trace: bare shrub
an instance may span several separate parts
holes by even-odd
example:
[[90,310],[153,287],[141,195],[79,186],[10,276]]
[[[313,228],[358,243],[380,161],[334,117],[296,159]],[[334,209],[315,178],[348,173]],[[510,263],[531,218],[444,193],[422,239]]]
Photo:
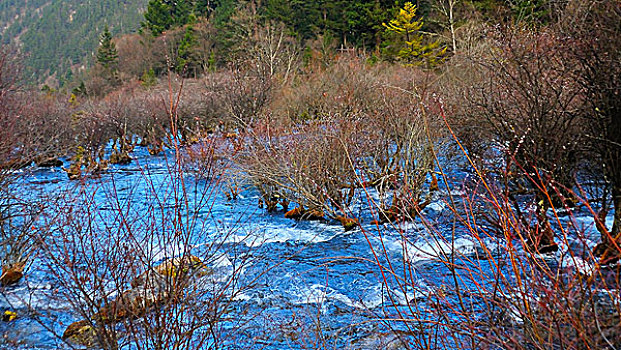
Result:
[[529,234],[528,245],[535,251],[555,250],[557,247],[545,213],[551,207],[571,206],[571,191],[564,191],[573,187],[575,172],[583,144],[580,140],[581,134],[578,126],[583,107],[580,87],[575,82],[572,74],[575,67],[558,54],[568,42],[551,30],[534,32],[524,29],[508,29],[496,32],[489,55],[477,60],[472,69],[480,69],[479,76],[473,75],[477,79],[466,81],[468,86],[463,92],[468,102],[460,112],[465,119],[460,123],[466,127],[460,134],[470,150],[480,159],[496,161],[501,153],[505,165],[511,165],[512,170],[508,172],[506,180],[512,194],[517,196],[524,187],[520,188],[519,184],[525,184],[528,192],[534,195],[533,203],[538,207],[538,228],[533,228],[537,233]]
[[[589,148],[593,155],[590,159],[589,166],[600,171],[606,184],[605,193],[611,193],[614,215],[613,224],[609,231],[604,224],[600,225],[602,236],[600,245],[595,248],[596,255],[602,256],[602,262],[615,263],[621,256],[621,248],[618,243],[621,236],[621,103],[619,97],[621,93],[621,82],[618,78],[621,74],[621,54],[619,50],[621,27],[621,5],[614,1],[589,1],[583,2],[571,1],[560,23],[563,32],[576,40],[566,48],[568,59],[575,60],[578,67],[574,76],[584,90],[584,97],[587,107],[585,111]],[[601,213],[604,217],[609,210],[606,197],[601,206]]]
[[[530,349],[571,348],[614,348],[621,340],[616,329],[621,321],[618,314],[621,306],[617,291],[620,285],[618,270],[601,266],[589,250],[595,227],[579,225],[580,218],[595,214],[585,198],[579,200],[587,209],[567,215],[553,208],[548,213],[553,219],[552,228],[562,244],[562,250],[554,255],[545,256],[529,252],[524,240],[530,227],[522,225],[524,216],[495,174],[487,174],[474,163],[470,162],[471,171],[481,176],[462,180],[463,188],[453,182],[442,201],[445,206],[442,223],[423,215],[422,220],[426,228],[424,237],[404,229],[399,236],[403,254],[396,256],[386,251],[388,232],[362,229],[369,242],[380,241],[369,246],[376,255],[375,260],[391,307],[382,308],[382,320],[406,348]],[[433,269],[433,275],[418,272],[424,267]],[[443,180],[451,184],[450,174],[443,173]],[[505,164],[507,173],[512,165]],[[548,198],[561,194],[547,194]]]
[[[250,141],[237,159],[253,184],[258,187],[269,210],[275,210],[279,200],[298,203],[302,212],[297,215],[292,212],[289,216],[331,217],[339,219],[347,229],[353,224],[348,217],[352,215],[350,207],[362,187],[377,187],[383,213],[378,220],[394,221],[413,218],[418,205],[422,203],[422,195],[427,176],[433,169],[431,147],[439,136],[433,127],[433,116],[426,114],[422,99],[410,86],[414,80],[424,81],[424,73],[399,70],[387,73],[367,68],[357,60],[344,62],[308,78],[307,82],[298,89],[286,109],[281,109],[255,126],[247,137]],[[398,203],[409,203],[408,211],[385,214],[392,205],[396,208]],[[393,86],[382,79],[408,73],[396,82],[403,85]],[[424,94],[425,85],[416,86]]]
[[21,67],[16,62],[18,59],[17,55],[8,47],[3,44],[0,48],[0,167],[2,172],[13,165],[18,165],[21,161],[19,153],[21,148],[25,146],[20,147],[19,139],[15,134],[19,132],[20,120],[17,116],[19,115],[22,104],[19,99]]
[[[38,320],[51,332],[72,347],[117,349],[129,346],[139,349],[210,349],[230,345],[236,338],[229,336],[246,326],[243,320],[229,321],[228,315],[238,294],[251,286],[252,278],[242,283],[241,272],[250,262],[226,246],[231,240],[232,230],[221,230],[211,216],[200,214],[210,210],[218,185],[211,157],[204,158],[204,169],[208,182],[185,181],[179,135],[172,135],[171,140],[176,153],[168,162],[168,172],[159,176],[151,175],[147,168],[141,169],[141,179],[135,183],[127,183],[112,176],[76,184],[72,191],[53,201],[48,200],[52,206],[46,215],[43,227],[54,234],[42,241],[43,245],[40,254],[42,272],[51,277],[56,288],[45,297],[69,306],[75,321],[59,331],[53,320],[54,315],[43,312],[37,313]],[[34,310],[39,309],[37,304],[29,306]],[[174,105],[170,117],[175,115]]]

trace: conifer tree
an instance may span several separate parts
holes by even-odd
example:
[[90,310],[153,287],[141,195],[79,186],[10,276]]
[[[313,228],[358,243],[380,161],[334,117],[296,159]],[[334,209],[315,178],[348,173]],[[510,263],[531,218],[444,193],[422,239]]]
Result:
[[141,24],[142,28],[149,30],[153,36],[159,36],[173,25],[172,7],[162,0],[150,0],[147,6],[147,10],[144,15],[144,20]]
[[177,71],[180,72],[186,71],[186,73],[192,73],[196,76],[197,64],[196,59],[194,55],[194,51],[196,46],[196,39],[193,27],[190,25],[188,25],[183,38],[179,44],[177,51],[178,55],[177,64]]
[[194,8],[194,12],[197,16],[204,17],[208,17],[210,13],[214,8],[215,3],[211,0],[196,0]]
[[417,7],[410,2],[407,2],[394,19],[387,24],[383,22],[383,25],[389,33],[397,34],[397,38],[402,40],[401,44],[397,41],[393,41],[392,46],[400,46],[395,56],[409,64],[433,66],[442,61],[446,51],[446,47],[441,48],[439,42],[435,41],[425,44],[423,36],[420,30],[423,25],[423,20],[416,20],[416,15]]
[[106,25],[102,34],[100,38],[100,45],[97,51],[96,59],[98,63],[102,65],[106,70],[116,70],[116,66],[118,62],[118,53],[115,45],[112,40],[112,36],[107,25]]

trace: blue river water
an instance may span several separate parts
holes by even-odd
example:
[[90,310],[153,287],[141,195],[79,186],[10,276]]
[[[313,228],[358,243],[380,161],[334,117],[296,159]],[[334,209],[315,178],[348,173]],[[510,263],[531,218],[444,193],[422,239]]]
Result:
[[[113,166],[100,177],[69,181],[65,172],[57,168],[32,168],[24,170],[13,191],[23,198],[39,203],[45,209],[37,223],[38,228],[46,231],[46,253],[32,254],[25,278],[16,285],[3,288],[0,308],[18,313],[17,320],[0,323],[1,348],[44,349],[72,348],[60,338],[68,324],[84,319],[78,296],[66,291],[77,283],[71,280],[71,268],[63,269],[63,264],[87,266],[90,261],[103,281],[112,283],[115,269],[106,270],[105,262],[119,257],[157,264],[168,258],[188,252],[201,258],[212,272],[192,287],[199,299],[218,298],[222,312],[217,322],[217,332],[196,329],[192,336],[205,341],[195,348],[233,349],[405,349],[397,335],[412,331],[402,319],[412,318],[412,325],[439,319],[433,312],[437,296],[455,293],[451,287],[454,276],[447,263],[451,252],[458,251],[464,265],[472,264],[484,272],[494,272],[493,260],[478,258],[505,243],[496,237],[484,237],[485,246],[468,235],[468,230],[448,219],[451,215],[443,189],[424,211],[425,225],[421,220],[397,225],[372,225],[373,214],[366,204],[373,193],[360,193],[350,210],[364,222],[361,227],[346,233],[337,221],[297,221],[284,218],[283,209],[270,213],[258,207],[259,193],[247,184],[234,201],[226,198],[227,183],[217,174],[199,178],[189,169],[176,166],[173,152],[151,157],[144,148],[136,148],[133,164]],[[467,271],[457,271],[465,276],[460,282],[462,297],[474,298],[479,287]],[[149,348],[147,341],[141,347],[130,340],[120,345],[126,349]],[[84,281],[82,287],[96,289],[93,282]],[[457,295],[448,295],[447,300],[457,303]],[[590,246],[596,242],[597,236],[588,237]],[[108,299],[116,295],[112,286]],[[66,254],[78,257],[59,259]]]

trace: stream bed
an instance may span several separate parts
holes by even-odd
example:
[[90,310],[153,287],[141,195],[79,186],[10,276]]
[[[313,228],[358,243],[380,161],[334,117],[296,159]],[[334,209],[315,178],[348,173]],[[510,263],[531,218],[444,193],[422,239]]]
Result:
[[[236,200],[228,200],[224,193],[227,187],[216,178],[196,178],[192,172],[176,172],[173,153],[150,157],[144,149],[136,148],[133,164],[113,166],[100,177],[69,181],[65,172],[58,168],[31,168],[25,170],[13,190],[25,199],[44,203],[45,208],[37,224],[49,230],[59,255],[71,235],[82,236],[101,231],[108,240],[98,241],[90,254],[93,262],[119,248],[119,237],[129,237],[144,250],[141,254],[155,264],[187,250],[202,259],[212,272],[196,283],[209,291],[202,294],[228,298],[218,326],[218,343],[203,343],[201,348],[240,349],[406,349],[399,337],[412,329],[399,320],[415,315],[423,335],[426,319],[431,322],[439,317],[434,312],[439,294],[455,304],[463,297],[474,306],[480,289],[470,272],[463,269],[456,271],[447,268],[447,261],[455,259],[492,275],[496,261],[503,260],[494,249],[507,243],[496,237],[473,238],[467,229],[452,222],[445,189],[441,189],[424,213],[425,220],[393,225],[372,225],[373,213],[366,204],[373,193],[360,194],[349,210],[362,220],[362,227],[346,232],[336,220],[298,221],[284,218],[283,207],[271,214],[258,207],[259,194],[252,186],[245,186]],[[46,255],[35,254],[30,260],[23,279],[16,285],[3,288],[0,311],[11,310],[17,313],[17,319],[0,323],[0,348],[43,349],[73,348],[60,338],[68,325],[82,318],[69,294],[62,291],[72,283],[62,283],[62,270],[52,277]],[[574,220],[587,232],[586,246],[594,246],[598,238],[587,215],[576,215]],[[452,287],[456,274],[460,281],[459,296]],[[120,346],[125,349],[141,348],[128,341]],[[455,183],[463,181],[464,173],[456,173]],[[562,261],[562,249],[552,259]],[[179,241],[175,232],[188,240]]]

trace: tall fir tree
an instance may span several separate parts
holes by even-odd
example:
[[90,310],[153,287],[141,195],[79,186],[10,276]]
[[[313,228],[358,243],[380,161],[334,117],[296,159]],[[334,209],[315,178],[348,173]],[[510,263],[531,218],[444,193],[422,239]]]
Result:
[[107,25],[106,25],[102,34],[100,38],[100,45],[97,51],[96,59],[98,63],[102,65],[106,70],[116,70],[118,62],[118,53],[115,45],[112,40],[112,36]]
[[432,67],[443,61],[446,51],[446,47],[441,47],[438,41],[431,41],[426,43],[420,30],[423,25],[422,19],[417,20],[417,6],[408,1],[399,11],[396,17],[388,23],[382,23],[388,33],[393,33],[395,37],[391,44],[393,50],[399,50],[394,55],[399,59],[404,61],[407,65],[423,65]]
[[144,15],[144,21],[141,23],[141,27],[150,31],[153,36],[159,36],[165,31],[172,28],[181,27],[187,24],[191,24],[196,21],[197,16],[206,17],[214,5],[211,1],[207,0],[198,1],[190,0],[150,0],[147,6],[147,10]]
[[192,75],[196,76],[199,68],[199,65],[195,56],[195,52],[197,44],[193,26],[188,24],[183,38],[179,44],[177,51],[178,56],[176,69],[180,73],[184,72],[189,75],[192,76]]
[[150,0],[147,6],[147,9],[144,15],[144,20],[141,24],[141,27],[150,31],[153,36],[159,36],[173,25],[173,19],[172,8],[167,2],[160,0]]
[[197,17],[200,17],[207,18],[214,9],[216,4],[214,0],[196,0],[194,7],[194,12]]

